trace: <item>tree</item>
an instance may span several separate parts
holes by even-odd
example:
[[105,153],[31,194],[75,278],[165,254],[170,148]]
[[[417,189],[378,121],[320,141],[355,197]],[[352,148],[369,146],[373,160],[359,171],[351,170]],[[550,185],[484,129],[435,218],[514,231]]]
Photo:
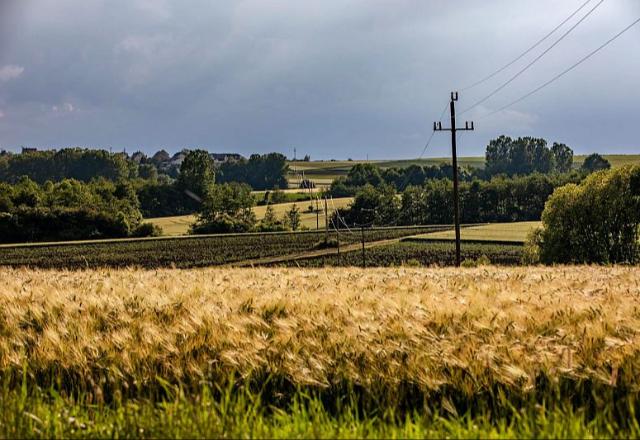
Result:
[[586,172],[591,173],[602,170],[605,170],[611,168],[609,161],[604,158],[600,155],[595,153],[586,157],[582,165],[581,169]]
[[208,187],[215,182],[215,176],[214,163],[208,152],[204,150],[196,150],[188,152],[181,165],[180,169],[180,173],[178,177],[178,185],[183,190],[189,191],[202,198],[206,194]]
[[353,202],[350,206],[346,220],[350,223],[356,223],[360,224],[371,223],[380,226],[386,226],[398,223],[400,211],[400,201],[396,194],[395,188],[386,184],[381,184],[378,188],[368,184],[357,192]]
[[270,232],[283,231],[287,230],[286,222],[280,219],[276,216],[275,211],[271,205],[268,205],[266,209],[264,217],[261,220],[258,226],[258,230],[262,232]]
[[255,200],[251,193],[251,189],[247,184],[233,183],[210,185],[199,211],[197,221],[192,227],[192,232],[199,233],[244,232],[251,230],[257,221],[252,210]]
[[345,183],[348,186],[361,187],[368,184],[374,186],[374,187],[380,185],[383,181],[379,167],[368,163],[357,164],[350,169],[346,178]]
[[295,203],[294,203],[290,210],[286,212],[286,219],[287,223],[291,229],[291,230],[295,231],[299,229],[301,224],[300,210]]
[[510,151],[513,140],[509,137],[503,135],[495,139],[490,141],[489,145],[486,147],[485,158],[485,169],[489,175],[504,174],[508,173],[510,165]]
[[530,245],[537,247],[541,262],[548,264],[555,263],[635,263],[639,261],[640,253],[639,233],[640,221],[640,166],[628,166],[616,170],[602,171],[591,174],[579,185],[569,184],[557,189],[547,202],[542,215],[543,229],[532,237]]
[[505,136],[500,136],[499,138],[492,140],[486,148],[485,159],[485,171],[488,176],[500,174],[515,175],[526,175],[534,172],[545,173],[551,173],[555,168],[555,156],[552,150],[547,147],[547,143],[544,139],[529,137],[522,137],[515,139]]
[[288,188],[287,176],[289,168],[285,156],[278,153],[270,153],[266,155],[253,154],[248,160],[243,158],[238,160],[225,162],[220,167],[220,171],[218,175],[218,182],[222,183],[229,182],[240,182],[249,184],[255,190],[260,190],[280,188]]
[[551,150],[553,154],[555,162],[555,170],[560,173],[566,173],[570,171],[572,167],[573,163],[573,150],[566,145],[562,143],[556,143],[554,142],[552,146]]
[[158,173],[157,169],[154,165],[147,163],[139,165],[138,172],[139,177],[145,180],[153,181],[153,182],[157,181],[158,177]]

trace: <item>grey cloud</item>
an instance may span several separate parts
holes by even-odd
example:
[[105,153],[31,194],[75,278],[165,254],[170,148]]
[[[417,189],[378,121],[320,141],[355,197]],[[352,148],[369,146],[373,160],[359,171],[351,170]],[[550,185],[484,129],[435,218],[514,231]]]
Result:
[[[280,151],[290,154],[293,146],[315,157],[414,157],[419,154],[451,90],[466,85],[509,60],[559,22],[581,2],[543,0],[535,2],[490,1],[368,1],[362,0],[286,1],[124,0],[83,2],[79,0],[27,0],[11,10],[11,37],[0,53],[0,66],[24,66],[21,77],[4,82],[0,92],[0,146],[34,145],[57,146],[80,144],[151,151],[161,147],[174,150],[188,145],[242,153]],[[499,115],[484,119],[480,117],[546,80],[639,16],[638,0],[609,0],[566,40],[506,91],[465,117],[476,119],[477,132],[464,135],[462,154],[481,154],[488,140],[500,134],[536,135],[566,142],[580,151],[633,151],[637,146],[633,117],[640,94],[637,77],[640,59],[628,55],[637,51],[640,32],[634,29],[598,56],[540,94]],[[462,108],[489,91],[498,81],[460,95]],[[439,156],[448,154],[448,138],[436,136],[428,155]],[[613,121],[621,119],[627,127],[614,129]]]

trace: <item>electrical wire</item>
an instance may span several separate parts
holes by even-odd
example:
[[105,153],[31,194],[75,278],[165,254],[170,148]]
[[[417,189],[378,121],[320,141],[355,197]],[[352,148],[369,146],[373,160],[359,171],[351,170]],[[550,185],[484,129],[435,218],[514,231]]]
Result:
[[533,45],[526,50],[516,58],[510,62],[494,72],[480,80],[468,86],[461,89],[463,91],[469,90],[491,79],[513,65],[524,57],[546,40],[559,29],[570,20],[593,0],[587,0],[576,10],[563,21],[541,39],[539,40]]
[[[435,130],[432,132],[419,157],[419,159],[422,159],[433,138],[435,134]],[[449,106],[448,100],[444,107],[438,120],[438,122],[441,122],[444,115],[448,106]]]
[[490,93],[466,109],[459,113],[461,115],[466,113],[480,105],[501,91],[531,67],[562,41],[600,6],[605,0],[601,0],[592,8],[576,23],[570,28],[551,45],[546,49],[532,61],[508,80]]
[[505,110],[510,107],[524,100],[543,89],[574,69],[603,49],[634,26],[640,22],[640,17],[633,22],[621,31],[608,40],[600,46],[557,75],[538,87],[526,94],[504,106],[494,111],[479,118],[480,120]]

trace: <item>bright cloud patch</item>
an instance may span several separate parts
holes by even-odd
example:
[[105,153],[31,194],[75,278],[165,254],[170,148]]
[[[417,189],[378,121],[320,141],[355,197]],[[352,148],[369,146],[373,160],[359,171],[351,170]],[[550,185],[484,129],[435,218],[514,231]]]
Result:
[[8,81],[17,78],[22,75],[24,71],[24,67],[19,66],[15,65],[6,65],[0,68],[0,81]]

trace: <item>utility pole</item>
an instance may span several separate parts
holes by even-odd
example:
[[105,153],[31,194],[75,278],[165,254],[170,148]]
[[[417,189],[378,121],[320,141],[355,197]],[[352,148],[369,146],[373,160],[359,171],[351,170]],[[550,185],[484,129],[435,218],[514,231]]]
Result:
[[336,228],[337,249],[337,257],[338,265],[339,267],[341,262],[340,253],[340,246],[339,227],[340,225],[338,224]]
[[465,128],[456,128],[455,103],[458,99],[458,92],[451,92],[450,110],[451,118],[451,128],[443,128],[441,122],[434,122],[433,129],[435,131],[451,131],[452,137],[452,156],[453,178],[454,202],[455,243],[456,251],[456,266],[459,267],[461,263],[460,236],[460,224],[459,201],[458,176],[457,154],[456,141],[456,131],[474,131],[474,123],[465,122]]
[[319,210],[318,201],[318,197],[315,198],[316,210],[316,229],[319,229]]
[[325,220],[325,231],[326,243],[330,242],[329,241],[329,237],[328,218],[328,214],[327,199],[325,196],[324,200]]
[[362,267],[365,268],[366,266],[365,247],[364,229],[364,225],[361,225],[361,231],[362,251]]

